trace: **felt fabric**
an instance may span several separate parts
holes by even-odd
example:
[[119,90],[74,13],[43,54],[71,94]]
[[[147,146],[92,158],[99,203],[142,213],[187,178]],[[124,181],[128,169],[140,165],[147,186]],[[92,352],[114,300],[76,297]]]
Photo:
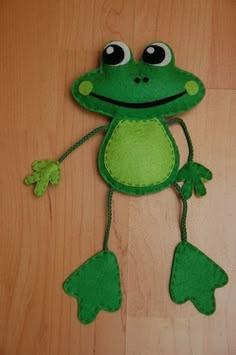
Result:
[[[154,42],[145,47],[140,60],[136,62],[129,47],[120,41],[111,41],[104,47],[99,68],[82,75],[72,84],[72,96],[81,106],[89,110],[106,115],[112,122],[107,126],[97,127],[79,140],[62,155],[58,161],[41,160],[32,164],[34,172],[25,179],[26,184],[35,184],[34,194],[41,197],[45,192],[49,183],[58,185],[61,175],[60,165],[68,155],[95,134],[101,131],[107,131],[99,151],[98,164],[100,174],[110,187],[107,203],[108,211],[103,250],[91,258],[68,277],[64,284],[64,290],[78,301],[78,318],[82,323],[87,324],[93,321],[100,310],[115,311],[120,308],[122,300],[119,269],[116,256],[107,249],[112,217],[112,198],[114,190],[128,194],[137,195],[158,192],[171,185],[176,189],[183,203],[180,225],[182,242],[176,247],[170,283],[170,294],[175,303],[181,303],[191,300],[197,309],[204,314],[211,314],[215,308],[214,289],[227,283],[227,275],[222,269],[199,250],[187,242],[186,218],[187,214],[187,199],[191,197],[193,189],[200,197],[206,193],[203,182],[212,178],[211,172],[200,164],[193,162],[193,145],[185,123],[180,118],[166,119],[192,108],[200,102],[205,94],[204,84],[194,75],[175,66],[174,54],[169,46],[162,42]],[[179,150],[168,127],[175,123],[180,124],[186,137],[189,149],[188,162],[179,170]],[[183,181],[182,188],[176,181]]]
[[182,241],[177,245],[174,256],[170,282],[170,294],[172,299],[175,303],[180,304],[190,300],[198,310],[200,312],[206,315],[212,314],[216,309],[214,292],[216,288],[224,286],[228,281],[228,277],[224,270],[202,252],[194,246],[186,241]]
[[179,163],[179,155],[177,147],[173,138],[170,134],[165,122],[160,122],[160,120],[155,118],[144,120],[130,120],[126,119],[120,120],[113,120],[107,133],[99,152],[99,170],[104,179],[115,189],[128,194],[142,195],[147,193],[159,191],[173,183],[177,174]]
[[29,185],[35,183],[34,194],[39,197],[40,197],[44,194],[47,189],[49,183],[50,183],[55,186],[59,184],[61,176],[61,170],[60,165],[58,161],[46,160],[38,160],[34,162],[33,161],[32,168],[34,171],[31,175],[27,176],[24,181],[26,185]]
[[189,199],[192,195],[192,191],[194,190],[196,194],[196,195],[203,196],[206,194],[206,189],[204,185],[204,182],[212,179],[212,175],[211,171],[202,165],[198,163],[190,161],[189,161],[182,167],[178,173],[176,181],[184,181],[183,187],[182,188],[183,196],[187,199]]
[[106,168],[112,177],[119,182],[125,185],[141,187],[161,183],[168,179],[172,172],[175,164],[175,156],[173,146],[163,127],[158,120],[120,120],[113,132],[105,149],[105,164]]
[[78,303],[78,319],[85,324],[91,323],[96,317],[99,311],[103,310],[111,312],[117,311],[120,307],[122,302],[122,298],[120,282],[120,274],[117,259],[114,253],[108,250],[103,250],[92,257],[68,277],[63,286],[66,293],[76,298]]
[[[131,51],[125,44],[114,40],[105,46],[101,59],[101,63],[99,68],[83,75],[74,82],[72,88],[72,94],[75,100],[81,105],[89,110],[104,114],[111,118],[115,117],[140,119],[157,117],[164,118],[172,116],[188,110],[198,104],[204,96],[205,92],[205,88],[202,82],[194,75],[175,66],[174,54],[170,48],[165,44],[160,42],[151,44],[145,48],[140,61],[135,62]],[[151,47],[155,48],[153,54],[146,51]]]

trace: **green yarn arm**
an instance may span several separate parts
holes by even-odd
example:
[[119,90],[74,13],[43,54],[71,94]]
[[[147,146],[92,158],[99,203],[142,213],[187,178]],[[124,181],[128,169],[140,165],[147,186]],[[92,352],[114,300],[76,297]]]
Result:
[[193,161],[194,150],[191,138],[189,133],[187,127],[184,122],[181,118],[175,118],[168,121],[167,122],[168,127],[173,124],[180,124],[186,138],[189,150],[188,160],[186,164],[180,169],[177,175],[176,182],[184,181],[181,191],[182,195],[185,199],[189,199],[192,195],[193,189],[197,196],[202,196],[206,194],[206,189],[204,183],[207,181],[212,179],[212,175],[211,171],[204,166],[198,163]]
[[27,176],[24,181],[26,185],[35,184],[34,193],[36,196],[41,197],[46,191],[49,183],[55,186],[59,184],[61,176],[61,168],[60,164],[64,161],[65,158],[77,148],[97,133],[101,131],[106,131],[108,128],[108,126],[100,126],[90,132],[78,141],[65,152],[57,161],[49,160],[40,160],[33,162],[32,167],[33,173]]
[[100,126],[96,128],[83,137],[67,150],[58,160],[59,163],[62,163],[66,157],[70,154],[76,149],[90,138],[96,134],[101,131],[105,131],[107,130],[109,126],[107,125],[105,126]]
[[193,160],[194,151],[192,141],[186,125],[184,121],[180,118],[175,118],[167,121],[167,125],[170,126],[174,124],[179,124],[181,127],[184,133],[185,137],[187,141],[189,151],[188,160],[189,161],[193,161]]

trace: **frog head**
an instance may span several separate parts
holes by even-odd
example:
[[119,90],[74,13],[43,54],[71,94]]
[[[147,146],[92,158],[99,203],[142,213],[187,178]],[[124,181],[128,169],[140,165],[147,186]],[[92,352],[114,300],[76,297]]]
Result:
[[111,41],[104,47],[99,68],[89,72],[79,78],[73,83],[72,92],[74,99],[81,105],[89,110],[104,114],[109,117],[141,118],[158,117],[167,117],[181,113],[190,109],[197,105],[204,96],[205,90],[203,83],[194,75],[175,66],[174,54],[169,46],[162,42],[155,42],[148,45],[144,50],[140,61],[135,62],[131,51],[127,45],[119,41]]

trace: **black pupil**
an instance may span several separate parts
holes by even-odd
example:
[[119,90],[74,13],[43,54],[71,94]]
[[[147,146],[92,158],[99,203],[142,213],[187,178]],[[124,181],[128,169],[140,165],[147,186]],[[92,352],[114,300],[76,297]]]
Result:
[[103,61],[105,64],[112,65],[116,65],[122,62],[125,56],[124,50],[118,45],[112,44],[106,47],[103,52]]
[[143,57],[143,61],[149,64],[160,64],[165,58],[165,50],[161,47],[157,45],[151,45],[144,50]]

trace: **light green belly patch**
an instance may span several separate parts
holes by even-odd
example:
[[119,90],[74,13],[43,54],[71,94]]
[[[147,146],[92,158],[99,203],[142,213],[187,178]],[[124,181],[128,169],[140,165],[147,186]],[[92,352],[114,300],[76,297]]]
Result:
[[141,187],[163,183],[170,176],[175,164],[175,158],[173,145],[168,135],[159,120],[155,119],[149,120],[123,120],[118,123],[107,144],[105,151],[104,163],[107,170],[114,180],[126,185]]

